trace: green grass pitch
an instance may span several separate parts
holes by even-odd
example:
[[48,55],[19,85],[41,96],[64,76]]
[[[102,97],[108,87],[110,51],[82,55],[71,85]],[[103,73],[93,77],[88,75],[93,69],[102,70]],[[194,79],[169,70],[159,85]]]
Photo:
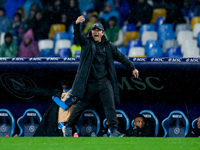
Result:
[[0,137],[0,150],[20,150],[24,149],[29,150],[46,150],[50,149],[67,150],[200,150],[200,138],[171,138],[155,137],[151,138],[141,137]]

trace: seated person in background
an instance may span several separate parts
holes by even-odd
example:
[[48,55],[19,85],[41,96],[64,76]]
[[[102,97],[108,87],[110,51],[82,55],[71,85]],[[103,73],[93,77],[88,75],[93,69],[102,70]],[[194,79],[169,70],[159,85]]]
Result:
[[88,22],[87,21],[86,25],[83,31],[85,35],[86,34],[90,31],[91,27],[92,29],[93,24],[97,23],[98,19],[98,13],[97,12],[93,12],[91,15],[90,17],[89,15]]
[[135,116],[134,121],[134,127],[129,128],[126,132],[126,136],[129,137],[154,137],[154,130],[153,125],[150,124],[150,122],[148,122],[142,114],[139,114]]
[[107,23],[107,27],[105,31],[107,37],[110,42],[111,42],[116,46],[122,46],[124,42],[124,38],[122,29],[117,25],[117,19],[115,17],[111,17],[108,21]]
[[189,130],[187,135],[185,136],[188,137],[200,137],[200,114],[197,121],[197,128],[193,128]]
[[62,129],[62,128],[64,125],[64,123],[68,121],[70,115],[73,110],[75,105],[72,105],[69,109],[68,105],[65,104],[65,100],[71,90],[69,88],[68,90],[68,85],[66,80],[62,81],[62,87],[63,89],[62,94],[59,90],[55,90],[52,98],[53,102],[51,104],[49,108],[45,113],[42,120],[37,129],[34,135],[35,136],[63,136]]
[[131,6],[130,7],[129,15],[127,21],[125,21],[125,24],[135,24],[137,28],[138,30],[142,24],[149,24],[151,20],[153,12],[153,10],[152,6],[150,6],[147,2],[147,0],[137,0],[136,4],[135,4]]
[[4,40],[5,38],[5,42],[1,45],[1,50],[0,57],[17,57],[18,51],[18,47],[16,43],[14,42],[13,41],[13,37],[11,33],[7,32],[5,35]]
[[37,41],[35,41],[34,36],[32,29],[28,30],[23,36],[23,38],[19,48],[19,52],[18,57],[39,57],[40,55],[40,53]]

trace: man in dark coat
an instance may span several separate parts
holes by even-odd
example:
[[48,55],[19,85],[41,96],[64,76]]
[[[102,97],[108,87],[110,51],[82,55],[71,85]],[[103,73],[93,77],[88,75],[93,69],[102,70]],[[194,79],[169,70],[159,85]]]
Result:
[[127,67],[134,76],[138,78],[139,74],[138,70],[137,70],[132,62],[128,59],[120,52],[118,51],[116,47],[107,40],[104,35],[104,29],[102,24],[98,23],[94,24],[87,38],[80,29],[80,23],[84,22],[85,18],[83,16],[79,16],[73,25],[74,27],[74,34],[75,38],[82,48],[81,51],[80,62],[76,77],[73,84],[71,93],[68,96],[65,102],[67,105],[69,101],[71,102],[78,101],[66,125],[63,129],[64,136],[72,136],[72,131],[71,127],[75,125],[81,115],[88,105],[90,105],[92,101],[95,101],[95,97],[98,96],[102,103],[108,122],[109,127],[111,130],[111,136],[124,136],[117,131],[117,127],[118,121],[116,116],[115,103],[119,104],[119,97],[118,82],[113,60],[114,59],[120,62]]

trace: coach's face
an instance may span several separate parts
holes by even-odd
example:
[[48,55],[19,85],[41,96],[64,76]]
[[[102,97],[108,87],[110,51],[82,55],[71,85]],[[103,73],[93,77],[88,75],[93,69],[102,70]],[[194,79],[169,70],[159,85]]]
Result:
[[104,35],[104,31],[101,30],[97,28],[94,28],[92,31],[92,36],[94,40],[94,41],[99,42],[101,42],[102,36]]

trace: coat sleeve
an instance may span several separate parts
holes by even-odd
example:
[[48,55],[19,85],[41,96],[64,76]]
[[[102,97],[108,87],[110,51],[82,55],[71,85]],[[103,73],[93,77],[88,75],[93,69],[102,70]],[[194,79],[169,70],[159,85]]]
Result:
[[131,71],[133,71],[135,69],[135,65],[123,54],[116,48],[118,47],[115,47],[115,46],[111,44],[113,57],[116,61],[120,62],[125,66]]
[[80,25],[81,27],[80,23],[78,24],[77,25],[74,21],[73,25],[74,29],[74,37],[76,41],[81,45],[79,46],[82,46],[88,43],[86,42],[88,41],[86,37],[82,31],[81,32]]

